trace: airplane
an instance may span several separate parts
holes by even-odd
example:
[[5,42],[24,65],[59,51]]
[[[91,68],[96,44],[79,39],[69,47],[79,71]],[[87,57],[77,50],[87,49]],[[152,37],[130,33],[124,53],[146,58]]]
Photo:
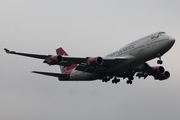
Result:
[[47,63],[49,65],[56,65],[60,66],[61,73],[44,72],[38,71],[32,71],[32,73],[35,73],[50,76],[57,77],[61,81],[85,81],[102,80],[102,82],[107,82],[111,80],[114,84],[120,83],[120,78],[127,79],[126,83],[131,85],[134,78],[134,76],[141,78],[141,77],[145,79],[149,76],[153,76],[155,80],[160,80],[160,81],[168,79],[170,76],[170,72],[165,71],[164,67],[159,65],[157,66],[149,66],[146,62],[158,57],[157,64],[162,64],[163,62],[161,58],[167,51],[171,49],[175,42],[175,39],[164,32],[157,32],[144,37],[139,39],[133,42],[128,44],[120,49],[107,55],[103,57],[99,56],[93,57],[83,57],[69,56],[61,47],[56,50],[57,55],[44,55],[24,53],[9,50],[5,48],[4,49],[6,53],[41,59],[44,59],[43,63]]

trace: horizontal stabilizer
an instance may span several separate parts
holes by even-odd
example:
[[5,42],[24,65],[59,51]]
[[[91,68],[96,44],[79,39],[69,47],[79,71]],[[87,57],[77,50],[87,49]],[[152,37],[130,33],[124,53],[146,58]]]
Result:
[[69,75],[67,74],[56,73],[44,72],[36,71],[32,71],[32,73],[35,73],[49,76],[58,77],[67,77]]

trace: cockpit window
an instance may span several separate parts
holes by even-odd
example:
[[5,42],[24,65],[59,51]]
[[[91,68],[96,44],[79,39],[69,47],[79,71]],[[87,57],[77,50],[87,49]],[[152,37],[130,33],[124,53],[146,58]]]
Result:
[[165,32],[159,32],[159,34],[165,34]]

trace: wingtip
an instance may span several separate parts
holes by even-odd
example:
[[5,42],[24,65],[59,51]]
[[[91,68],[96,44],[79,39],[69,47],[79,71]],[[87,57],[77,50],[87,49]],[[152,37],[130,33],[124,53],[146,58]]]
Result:
[[6,48],[4,48],[4,49],[6,53],[11,53],[9,52],[11,51]]

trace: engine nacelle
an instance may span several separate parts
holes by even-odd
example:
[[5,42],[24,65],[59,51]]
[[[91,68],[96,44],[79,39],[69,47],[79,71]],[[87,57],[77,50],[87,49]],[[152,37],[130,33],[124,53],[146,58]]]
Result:
[[104,64],[103,63],[103,58],[101,57],[96,57],[94,58],[90,58],[88,62],[88,66],[89,65],[93,67],[100,65]]
[[48,64],[53,65],[59,64],[63,62],[63,59],[61,55],[56,55],[58,56],[51,56],[48,62]]
[[152,67],[152,75],[155,76],[161,74],[163,74],[165,70],[164,67],[160,66],[155,66],[157,67]]
[[157,76],[155,76],[156,81],[157,80],[161,80],[159,81],[167,79],[170,77],[170,73],[167,71],[165,71],[165,72]]

